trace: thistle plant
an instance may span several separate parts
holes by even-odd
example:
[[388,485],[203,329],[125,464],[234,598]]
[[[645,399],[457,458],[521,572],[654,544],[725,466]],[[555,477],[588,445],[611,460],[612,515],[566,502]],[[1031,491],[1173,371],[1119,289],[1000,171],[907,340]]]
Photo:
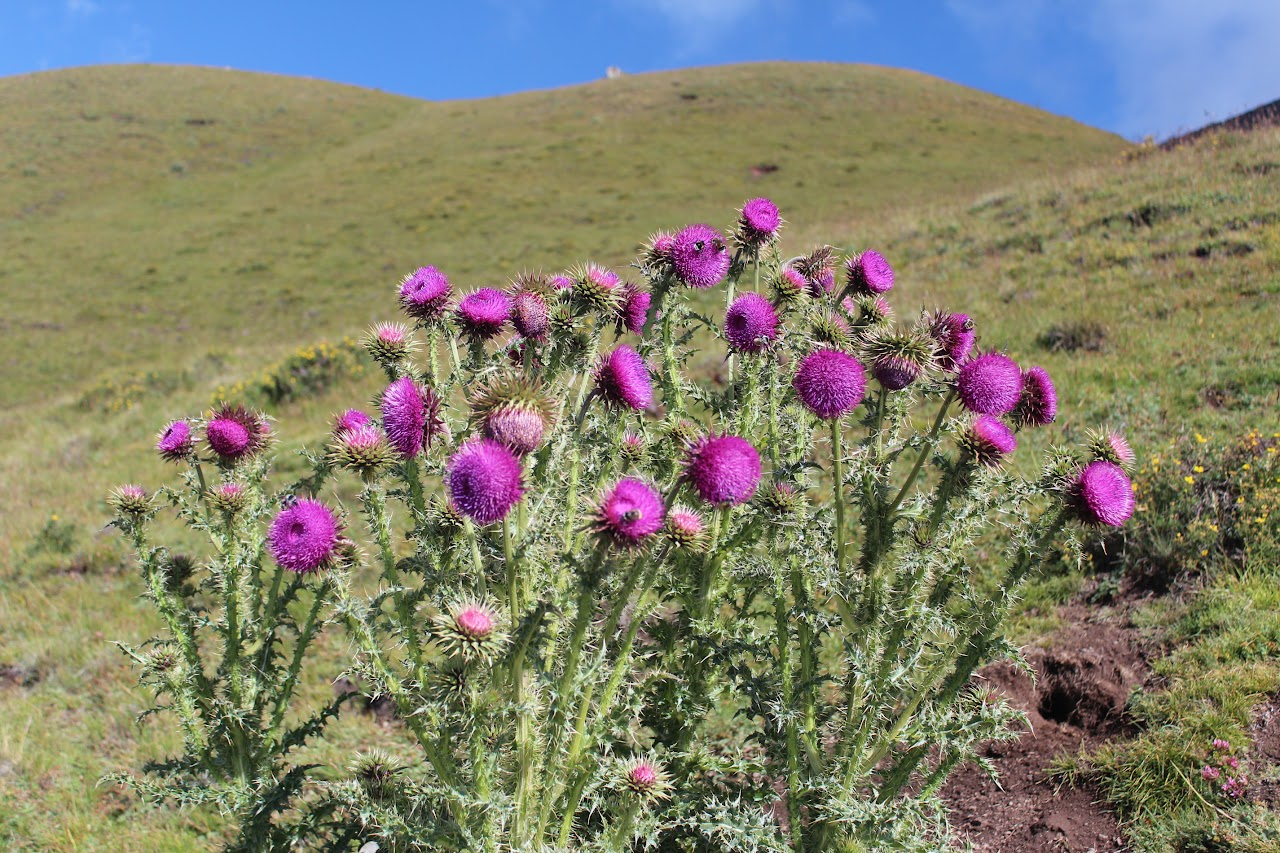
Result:
[[[402,281],[398,303],[414,328],[380,323],[365,339],[387,378],[371,419],[357,408],[337,415],[330,448],[309,454],[314,473],[274,496],[266,490],[265,431],[230,408],[208,421],[207,451],[176,423],[166,430],[159,452],[190,466],[183,489],[162,490],[184,521],[211,538],[200,600],[173,593],[164,552],[144,536],[153,505],[119,492],[117,523],[137,544],[150,595],[170,630],[150,652],[129,650],[188,732],[185,754],[138,783],[154,795],[213,802],[272,838],[400,850],[822,850],[937,849],[948,837],[939,787],[987,741],[1012,737],[1021,715],[973,683],[974,672],[991,661],[1018,657],[1001,630],[1025,580],[1077,525],[1122,525],[1134,509],[1129,477],[1103,446],[1052,449],[1041,467],[1016,460],[1018,432],[1053,422],[1058,402],[1049,373],[977,344],[977,326],[967,315],[936,310],[899,324],[888,300],[896,279],[888,260],[871,249],[847,257],[829,246],[786,260],[777,249],[781,217],[770,200],[752,199],[726,233],[702,223],[655,235],[626,276],[591,263],[457,296],[444,272],[425,266]],[[340,626],[352,651],[349,674],[397,709],[404,752],[356,756],[349,775],[289,764],[291,747],[314,735],[339,701],[299,728],[291,692],[321,626]],[[694,355],[708,348],[726,353],[720,386],[690,374]],[[240,506],[203,479],[206,456],[244,496]],[[358,523],[337,509],[337,487],[358,489]],[[151,657],[163,650],[182,676],[158,674]]]

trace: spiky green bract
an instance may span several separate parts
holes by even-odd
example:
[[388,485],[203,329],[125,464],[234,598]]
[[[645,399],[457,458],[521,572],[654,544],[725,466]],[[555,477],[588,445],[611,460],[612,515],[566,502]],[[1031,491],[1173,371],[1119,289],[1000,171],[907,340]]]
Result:
[[621,307],[625,298],[624,284],[616,273],[593,263],[587,263],[573,268],[568,273],[574,283],[570,291],[572,300],[583,308],[607,316],[616,314]]
[[123,515],[135,519],[141,519],[149,515],[153,508],[152,497],[144,488],[135,484],[128,484],[119,487],[112,492],[108,500],[110,505]]
[[655,759],[646,757],[638,757],[625,762],[620,767],[616,784],[623,790],[644,802],[656,802],[670,798],[671,785],[670,778],[662,764]]
[[393,375],[402,361],[419,347],[407,327],[397,323],[378,323],[367,331],[362,342],[365,348],[378,364]]
[[774,483],[757,498],[761,506],[768,514],[772,521],[782,524],[796,523],[807,507],[807,500],[805,494],[789,483]]
[[1136,456],[1128,441],[1119,432],[1109,429],[1091,430],[1086,433],[1086,445],[1093,458],[1110,462],[1119,466],[1128,474],[1132,474],[1136,461]]
[[233,482],[227,482],[215,485],[209,490],[207,499],[211,507],[229,517],[234,517],[245,509],[250,498],[249,492],[243,485]]
[[328,459],[332,465],[349,469],[366,480],[372,480],[396,460],[397,454],[381,429],[371,423],[343,430],[337,434],[329,447]]
[[861,352],[872,374],[883,387],[890,391],[900,391],[933,372],[935,365],[935,348],[932,341],[914,333],[880,331],[869,335],[862,341]]
[[481,599],[462,597],[449,602],[433,619],[433,636],[442,653],[447,657],[456,658],[467,664],[492,662],[502,651],[510,636],[504,628],[505,620],[497,608],[491,603]]
[[542,443],[543,437],[555,424],[557,416],[556,405],[536,380],[513,374],[502,374],[482,385],[469,400],[473,421],[478,424],[484,435],[501,443],[520,455],[531,453]]

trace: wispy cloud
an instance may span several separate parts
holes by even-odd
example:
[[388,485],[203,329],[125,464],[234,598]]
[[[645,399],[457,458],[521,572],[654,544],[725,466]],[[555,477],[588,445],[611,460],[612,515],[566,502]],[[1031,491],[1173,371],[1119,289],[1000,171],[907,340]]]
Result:
[[863,26],[873,23],[876,19],[875,11],[868,3],[861,0],[838,0],[833,4],[832,21],[838,27],[848,27]]
[[674,40],[684,54],[693,54],[711,47],[726,37],[731,28],[756,14],[770,0],[616,0],[622,6],[641,10],[664,19],[674,32]]
[[95,0],[66,0],[65,5],[66,10],[69,15],[75,18],[86,18],[95,14],[100,11],[101,7]]

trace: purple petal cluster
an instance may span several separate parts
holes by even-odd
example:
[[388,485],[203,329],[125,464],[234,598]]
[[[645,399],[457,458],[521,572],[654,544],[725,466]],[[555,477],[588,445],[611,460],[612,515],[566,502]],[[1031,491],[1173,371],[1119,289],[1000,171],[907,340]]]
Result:
[[1022,373],[1015,361],[1000,353],[990,352],[969,360],[960,368],[957,378],[957,389],[960,400],[967,410],[976,414],[999,416],[1011,412],[1017,404],[1022,394]]
[[455,311],[459,324],[466,333],[482,340],[497,336],[511,317],[511,301],[504,292],[495,288],[481,288],[463,298]]
[[638,546],[648,537],[662,529],[665,516],[665,509],[661,496],[650,486],[641,480],[633,478],[623,478],[602,499],[597,510],[597,530],[617,544],[628,547]]
[[516,455],[501,443],[487,438],[473,438],[462,445],[449,460],[445,478],[446,486],[452,503],[464,514],[480,524],[487,524],[501,520],[519,502],[524,492],[521,463]]
[[372,419],[365,413],[358,409],[351,408],[337,415],[334,420],[332,434],[336,437],[347,431],[372,424]]
[[709,503],[736,505],[748,501],[754,494],[761,478],[761,461],[757,450],[746,440],[738,436],[727,435],[704,438],[692,447],[687,458],[684,476],[703,500]]
[[301,499],[280,513],[270,526],[267,536],[268,549],[279,566],[294,573],[308,573],[321,567],[332,559],[339,541],[340,525],[333,512],[326,505],[311,499]]
[[719,232],[705,224],[695,224],[686,227],[675,235],[671,251],[671,255],[677,277],[691,287],[702,289],[713,287],[723,281],[728,272],[731,260],[725,240]]
[[232,463],[252,455],[262,448],[270,431],[267,422],[259,415],[241,406],[232,407],[224,406],[206,423],[206,440],[209,446],[224,464]]
[[966,451],[974,457],[981,464],[994,467],[999,465],[1005,456],[1013,452],[1017,446],[1017,441],[1012,431],[1002,421],[988,415],[979,415],[974,420],[963,437],[962,443]]
[[164,460],[172,462],[180,462],[191,458],[194,453],[194,437],[189,423],[184,420],[176,420],[167,425],[159,434],[156,445],[156,450]]
[[804,358],[793,379],[793,386],[802,405],[813,414],[824,420],[833,420],[851,411],[860,404],[865,394],[866,378],[864,367],[856,358],[842,351],[833,349],[819,349]]
[[624,297],[621,309],[621,318],[625,327],[629,332],[639,335],[643,333],[651,300],[651,293],[633,285],[627,285],[624,289]]
[[879,253],[873,250],[867,250],[847,260],[846,269],[849,283],[855,292],[865,294],[882,294],[891,290],[894,284],[894,271],[886,259]]
[[440,318],[447,308],[453,290],[445,274],[433,266],[425,266],[407,276],[402,282],[399,293],[399,303],[407,315],[423,321],[430,321]]
[[384,430],[390,443],[401,459],[409,459],[417,455],[434,434],[435,422],[435,410],[438,402],[433,392],[422,387],[409,377],[403,377],[394,381],[384,390],[380,406]]
[[1020,397],[1012,416],[1015,422],[1022,426],[1043,426],[1052,423],[1056,417],[1058,401],[1054,385],[1048,372],[1040,367],[1032,367],[1022,372],[1022,384]]
[[549,311],[545,301],[540,294],[530,291],[520,291],[511,298],[511,317],[512,323],[518,334],[527,339],[538,342],[545,341],[550,329]]
[[648,408],[653,402],[652,384],[648,369],[642,357],[630,346],[621,345],[599,361],[595,369],[594,374],[597,389],[605,400],[614,405],[625,406],[638,411]]
[[1077,513],[1082,520],[1090,524],[1120,527],[1134,514],[1135,502],[1131,481],[1120,466],[1108,461],[1098,460],[1084,467],[1078,474],[1072,487],[1072,494]]
[[731,348],[739,352],[750,353],[757,353],[769,346],[777,338],[779,321],[776,310],[768,300],[756,293],[744,293],[733,302],[725,314],[724,334]]
[[752,199],[745,203],[741,211],[737,231],[738,237],[745,245],[757,247],[768,242],[777,236],[781,223],[781,219],[777,205],[768,198],[760,197]]

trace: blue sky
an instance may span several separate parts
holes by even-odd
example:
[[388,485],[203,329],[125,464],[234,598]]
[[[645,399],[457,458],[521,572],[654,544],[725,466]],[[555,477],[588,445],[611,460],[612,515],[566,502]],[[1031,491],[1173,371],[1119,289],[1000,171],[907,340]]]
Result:
[[1133,138],[1166,136],[1280,97],[1280,0],[701,0],[468,0],[271,2],[160,0],[0,0],[0,76],[69,66],[113,62],[188,63],[324,78],[430,99],[473,98],[600,79],[609,65],[631,72],[770,59],[865,62],[916,69],[1046,109]]

